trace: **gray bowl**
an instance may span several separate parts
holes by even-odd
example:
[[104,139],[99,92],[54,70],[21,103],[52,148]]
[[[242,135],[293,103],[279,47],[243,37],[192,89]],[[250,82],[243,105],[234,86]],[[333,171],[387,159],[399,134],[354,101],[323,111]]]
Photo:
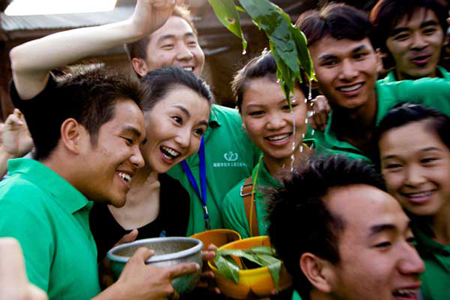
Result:
[[145,247],[155,251],[155,255],[148,259],[145,263],[154,266],[164,267],[189,262],[194,262],[200,264],[200,269],[196,272],[173,279],[172,284],[175,290],[180,294],[185,293],[193,289],[196,285],[200,276],[202,266],[201,251],[203,247],[203,243],[199,240],[185,237],[164,237],[160,238],[154,238],[138,240],[130,243],[120,245],[113,248],[107,253],[107,257],[111,262],[111,268],[117,279],[120,275],[125,265],[138,248]]

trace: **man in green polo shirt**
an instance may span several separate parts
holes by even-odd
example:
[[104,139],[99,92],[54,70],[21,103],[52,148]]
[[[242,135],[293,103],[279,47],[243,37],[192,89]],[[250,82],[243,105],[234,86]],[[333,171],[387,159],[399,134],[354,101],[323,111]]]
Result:
[[343,153],[350,157],[364,159],[369,161],[374,158],[377,147],[373,145],[372,135],[377,125],[390,109],[402,102],[415,102],[432,107],[450,115],[450,82],[440,79],[432,79],[426,78],[415,81],[406,81],[391,83],[377,81],[378,73],[381,68],[381,61],[379,55],[374,51],[369,38],[372,29],[372,25],[364,13],[350,6],[339,4],[331,4],[319,11],[308,11],[300,16],[296,24],[306,35],[315,70],[319,88],[328,101],[332,109],[325,131],[310,131],[305,141],[312,138],[319,152]]
[[[122,41],[125,35],[138,39],[161,26],[151,21],[157,16],[170,14],[174,4],[158,2],[158,6],[139,0],[134,15],[127,21],[98,27],[78,29],[52,35],[16,47],[10,53],[13,72],[13,81],[11,85],[11,97],[15,105],[23,112],[35,145],[34,159],[12,159],[9,164],[10,177],[0,183],[0,237],[15,237],[22,246],[29,280],[47,293],[50,299],[162,299],[170,297],[174,292],[170,281],[174,277],[199,270],[198,264],[182,264],[165,268],[146,266],[145,261],[153,255],[153,251],[142,247],[131,257],[118,281],[101,293],[97,269],[97,251],[89,226],[89,213],[94,201],[108,203],[117,207],[124,206],[132,175],[145,164],[139,149],[145,138],[144,116],[139,108],[141,93],[138,85],[125,76],[112,75],[102,69],[87,69],[64,76],[54,76],[50,70],[102,51]],[[110,30],[110,35],[103,34],[106,29]],[[77,45],[68,49],[67,44]]]
[[419,299],[420,280],[419,275],[425,270],[424,265],[413,245],[414,240],[410,227],[410,222],[397,200],[384,190],[384,183],[380,175],[369,164],[359,160],[352,160],[340,155],[333,155],[308,161],[303,168],[298,169],[286,180],[283,188],[275,189],[271,195],[268,232],[277,253],[284,263],[293,280],[293,286],[303,299],[316,300],[326,299],[331,300],[362,300]]
[[444,46],[448,41],[446,34],[448,26],[447,22],[449,6],[446,0],[379,0],[371,12],[370,19],[375,28],[372,37],[373,46],[382,52],[385,69],[396,68],[388,73],[384,81],[389,82],[407,79],[417,79],[425,77],[440,77],[450,81],[450,75],[443,67],[438,66]]
[[[200,152],[186,159],[186,166],[178,165],[173,167],[167,174],[180,181],[190,194],[190,216],[187,233],[189,235],[206,230],[208,225],[210,229],[224,228],[220,212],[221,203],[227,192],[241,180],[250,176],[253,168],[258,162],[260,152],[251,142],[242,128],[241,118],[237,110],[228,108],[218,105],[212,105],[208,128],[204,135],[204,161],[200,159]],[[126,46],[132,68],[140,78],[153,69],[175,65],[191,71],[199,77],[202,73],[205,59],[204,54],[198,43],[196,29],[191,19],[189,11],[181,7],[176,7],[166,23],[150,35]],[[204,181],[201,178],[202,163],[205,170]],[[205,218],[204,202],[207,208],[208,218]],[[206,192],[205,196],[202,192],[202,187]],[[193,175],[189,178],[189,173]]]

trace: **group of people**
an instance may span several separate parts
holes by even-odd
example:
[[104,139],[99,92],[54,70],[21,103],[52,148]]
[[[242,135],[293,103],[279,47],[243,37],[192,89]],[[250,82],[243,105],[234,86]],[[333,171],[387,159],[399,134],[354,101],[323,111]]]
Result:
[[[295,24],[306,36],[321,97],[308,100],[309,86],[298,81],[290,99],[286,99],[276,77],[277,65],[269,50],[250,60],[235,76],[231,84],[236,100],[237,110],[215,105],[211,90],[201,78],[205,58],[188,10],[178,1],[138,0],[133,14],[128,20],[103,26],[66,31],[18,46],[10,52],[13,75],[9,93],[17,110],[4,122],[0,166],[8,160],[7,177],[0,184],[0,237],[14,237],[22,246],[28,280],[53,299],[165,299],[176,296],[170,279],[199,269],[194,263],[163,268],[144,265],[153,252],[142,248],[131,258],[117,281],[111,280],[104,259],[107,251],[117,244],[150,237],[191,235],[208,229],[227,228],[236,230],[243,238],[267,234],[293,280],[294,299],[449,299],[450,269],[450,219],[446,207],[450,191],[445,183],[450,174],[450,85],[448,72],[439,65],[446,41],[448,6],[445,0],[380,0],[369,15],[345,4],[332,4],[302,14]],[[113,70],[89,66],[63,67],[88,56],[124,43],[137,80]],[[3,247],[18,249],[16,242],[7,239]],[[213,250],[202,253],[205,260],[214,258]],[[16,272],[20,285],[24,285],[24,274]],[[33,158],[16,158],[31,151]],[[381,70],[389,71],[384,79],[379,79]],[[307,117],[314,118],[315,129],[311,127]],[[23,261],[16,264],[23,270]]]

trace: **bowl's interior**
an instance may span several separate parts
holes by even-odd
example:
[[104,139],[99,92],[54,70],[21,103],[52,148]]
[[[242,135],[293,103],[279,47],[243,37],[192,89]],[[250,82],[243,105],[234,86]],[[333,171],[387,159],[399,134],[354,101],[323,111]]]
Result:
[[117,249],[111,252],[114,255],[122,257],[131,257],[135,253],[137,249],[141,247],[145,247],[154,251],[155,252],[155,256],[175,253],[195,247],[199,243],[194,240],[160,240],[158,241],[149,241],[141,243],[132,243],[125,247]]

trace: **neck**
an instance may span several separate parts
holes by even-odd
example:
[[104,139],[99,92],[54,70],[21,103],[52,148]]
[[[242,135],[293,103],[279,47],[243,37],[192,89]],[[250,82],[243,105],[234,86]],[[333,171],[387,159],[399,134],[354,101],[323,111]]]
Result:
[[310,293],[310,300],[335,300],[337,297],[327,293],[324,293],[318,290],[313,288]]
[[431,224],[433,232],[435,236],[436,237],[434,239],[438,242],[443,245],[450,245],[450,205],[444,206],[446,207],[441,208],[438,214],[434,216],[431,220]]
[[[263,157],[263,161],[270,174],[274,177],[282,170],[290,170],[292,163],[292,157],[290,156],[278,159],[265,154]],[[310,153],[310,149],[302,143],[293,151],[294,157],[293,166],[297,165],[301,160],[304,157]],[[303,147],[301,153],[300,151],[300,147]]]
[[400,72],[397,70],[395,70],[396,79],[399,81],[404,80],[416,80],[421,78],[428,77],[433,78],[438,77],[438,72],[437,65],[433,72],[427,75],[417,76],[411,76],[411,75]]
[[158,180],[158,173],[154,172],[149,168],[144,168],[138,170],[138,171],[131,181],[131,188],[127,194],[126,198],[126,202],[124,206],[120,208],[113,207],[112,205],[108,205],[109,210],[117,222],[125,229],[132,229],[142,227],[154,221],[158,217],[160,208],[160,183]]
[[77,167],[79,161],[73,160],[69,157],[65,157],[55,150],[50,157],[46,159],[39,162],[47,167],[52,170],[67,181],[73,186],[81,192],[82,192],[82,186],[79,173]]
[[354,134],[356,133],[360,134],[366,132],[368,129],[373,128],[376,122],[377,106],[377,98],[375,90],[374,90],[366,104],[362,106],[355,109],[347,109],[335,108],[333,113],[333,117],[335,120],[333,123],[334,128],[337,132]]

